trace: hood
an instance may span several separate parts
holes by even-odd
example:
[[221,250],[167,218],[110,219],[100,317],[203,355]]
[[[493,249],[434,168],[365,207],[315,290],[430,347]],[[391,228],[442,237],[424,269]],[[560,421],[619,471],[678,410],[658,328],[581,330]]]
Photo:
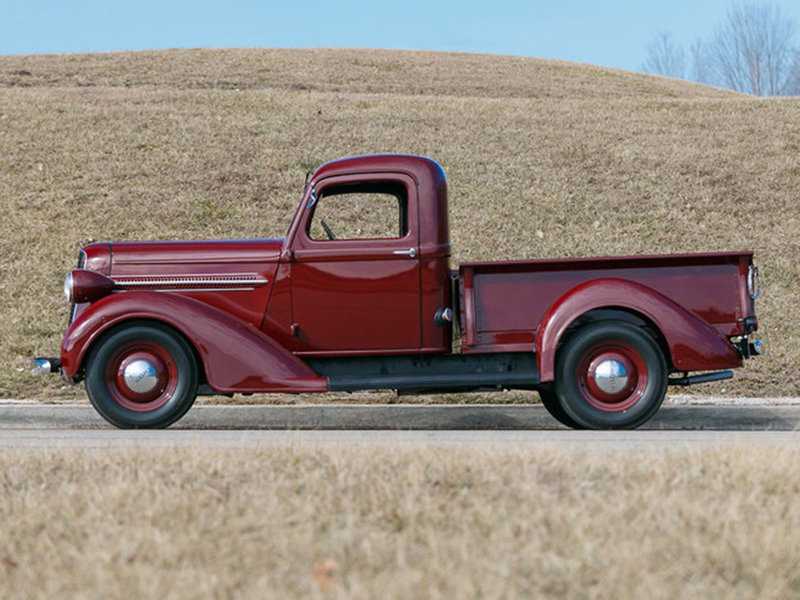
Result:
[[277,239],[174,242],[126,242],[110,244],[111,254],[111,276],[128,274],[132,271],[143,272],[142,267],[155,267],[159,265],[175,267],[184,265],[188,272],[193,271],[193,266],[234,264],[242,266],[278,262],[283,246],[283,238]]
[[[95,290],[101,295],[111,290],[116,294],[122,292],[140,293],[139,300],[145,312],[149,304],[155,301],[153,296],[142,295],[150,292],[171,293],[188,296],[233,316],[257,328],[263,319],[283,247],[283,239],[262,239],[257,240],[202,241],[182,242],[129,242],[93,245],[84,249],[87,259],[87,269],[95,263],[99,266],[108,265],[108,273],[100,273],[110,279],[107,283],[73,270],[73,277],[78,284],[75,294],[84,293],[83,297]],[[75,311],[77,316],[89,304],[83,304]]]

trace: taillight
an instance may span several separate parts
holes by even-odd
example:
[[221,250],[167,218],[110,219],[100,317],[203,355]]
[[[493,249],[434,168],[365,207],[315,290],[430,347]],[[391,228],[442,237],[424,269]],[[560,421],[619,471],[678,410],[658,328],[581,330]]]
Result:
[[758,273],[758,268],[751,265],[748,270],[747,282],[749,295],[754,300],[760,297],[761,289]]

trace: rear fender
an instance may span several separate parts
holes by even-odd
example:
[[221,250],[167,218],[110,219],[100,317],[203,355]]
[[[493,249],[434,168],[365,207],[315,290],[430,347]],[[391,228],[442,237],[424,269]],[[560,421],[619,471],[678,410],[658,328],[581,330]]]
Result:
[[570,325],[581,316],[592,310],[603,308],[619,308],[640,314],[654,324],[666,342],[672,364],[676,370],[685,371],[726,369],[741,366],[742,357],[729,340],[710,324],[682,307],[669,298],[645,286],[631,281],[611,278],[588,281],[575,287],[564,294],[549,308],[538,329],[535,348],[542,382],[551,382],[554,378],[556,351],[559,343]]
[[235,317],[193,299],[168,293],[145,291],[133,291],[107,296],[89,305],[70,327],[63,338],[61,352],[62,370],[66,379],[73,380],[78,373],[90,347],[105,331],[130,320],[150,320],[162,322],[181,332],[194,347],[203,364],[207,382],[211,388],[220,393],[286,392],[327,392],[327,379],[319,377],[313,370],[267,335]]

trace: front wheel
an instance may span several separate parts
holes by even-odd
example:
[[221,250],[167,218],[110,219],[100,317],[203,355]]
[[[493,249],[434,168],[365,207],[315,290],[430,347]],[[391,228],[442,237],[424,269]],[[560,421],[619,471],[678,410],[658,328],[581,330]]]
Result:
[[88,354],[85,385],[90,401],[103,418],[119,428],[165,428],[181,418],[191,407],[196,397],[198,382],[198,368],[191,349],[183,338],[169,328],[155,323],[126,325],[114,331],[99,341]]
[[556,366],[555,393],[564,412],[580,426],[591,429],[631,429],[642,425],[657,412],[666,394],[668,379],[667,364],[661,349],[654,339],[640,328],[621,322],[606,322],[586,326],[570,337],[559,351]]

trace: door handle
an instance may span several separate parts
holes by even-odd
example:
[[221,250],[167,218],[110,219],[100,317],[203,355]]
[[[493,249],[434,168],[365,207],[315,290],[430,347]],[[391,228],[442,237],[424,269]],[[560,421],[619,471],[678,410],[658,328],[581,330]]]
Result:
[[397,250],[393,251],[394,256],[395,255],[402,256],[407,256],[411,258],[415,258],[417,254],[417,252],[415,248],[411,248],[407,250]]

